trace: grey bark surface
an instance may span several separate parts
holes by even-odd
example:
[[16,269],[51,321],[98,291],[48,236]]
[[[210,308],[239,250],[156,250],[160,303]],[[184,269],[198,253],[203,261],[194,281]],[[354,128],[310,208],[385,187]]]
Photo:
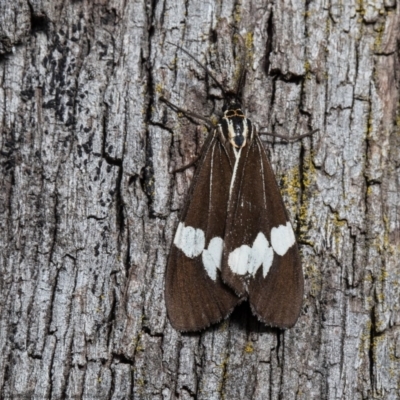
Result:
[[[400,399],[400,210],[399,3],[394,0],[235,1],[82,1],[0,0],[0,247],[0,398],[48,399]],[[265,327],[254,318],[246,306],[241,306],[225,321],[199,333],[179,334],[169,325],[164,304],[164,274],[171,242],[193,173],[193,168],[173,175],[171,171],[195,159],[207,134],[204,125],[183,118],[158,100],[161,94],[177,105],[205,116],[217,115],[222,105],[222,94],[196,63],[167,41],[181,45],[213,70],[218,80],[229,89],[236,79],[235,31],[244,37],[247,51],[247,72],[244,100],[246,113],[257,125],[275,133],[297,135],[320,129],[313,136],[288,145],[264,136],[265,144],[298,236],[306,283],[303,311],[295,327],[285,331]]]

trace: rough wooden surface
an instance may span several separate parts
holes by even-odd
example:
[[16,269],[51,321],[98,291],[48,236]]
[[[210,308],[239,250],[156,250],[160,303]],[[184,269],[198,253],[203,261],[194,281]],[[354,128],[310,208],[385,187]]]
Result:
[[[0,0],[0,227],[1,231],[0,324],[0,398],[169,399],[400,399],[400,216],[399,3],[394,0],[364,1],[221,1],[82,1]],[[170,171],[193,160],[205,138],[205,128],[178,116],[157,99],[160,95],[203,116],[219,112],[222,95],[196,64],[166,41],[180,44],[213,69],[218,79],[229,88],[237,67],[232,61],[234,31],[242,34],[248,50],[248,71],[245,92],[246,111],[253,121],[271,131],[293,135],[319,129],[313,137],[288,145],[264,138],[298,236],[306,279],[304,309],[296,327],[285,332],[264,327],[242,305],[228,320],[201,333],[181,335],[172,329],[166,318],[163,291],[165,267],[172,235],[193,171],[172,175]]]

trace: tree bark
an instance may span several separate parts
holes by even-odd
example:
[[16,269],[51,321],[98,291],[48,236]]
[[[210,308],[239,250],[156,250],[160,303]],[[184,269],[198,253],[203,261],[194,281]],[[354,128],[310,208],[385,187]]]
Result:
[[[83,1],[0,0],[0,188],[1,259],[0,298],[0,398],[166,399],[400,399],[400,212],[399,3],[394,0],[372,2],[346,1],[236,1]],[[296,135],[319,129],[313,136],[289,145],[265,136],[264,140],[299,241],[306,284],[303,311],[294,328],[284,331],[263,326],[243,304],[225,321],[199,333],[180,334],[169,325],[164,304],[164,275],[170,245],[193,173],[193,167],[177,174],[170,173],[198,156],[207,131],[203,125],[179,116],[158,99],[161,94],[177,105],[207,117],[220,113],[223,95],[199,65],[167,41],[181,45],[214,72],[215,77],[228,89],[236,83],[238,63],[235,33],[240,33],[247,47],[247,72],[243,105],[251,121],[273,133]]]

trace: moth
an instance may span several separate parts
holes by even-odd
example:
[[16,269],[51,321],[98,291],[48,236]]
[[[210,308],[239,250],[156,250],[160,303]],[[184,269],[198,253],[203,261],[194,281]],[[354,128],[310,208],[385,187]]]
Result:
[[[187,201],[182,211],[169,256],[166,273],[165,296],[168,317],[173,327],[180,331],[199,331],[226,318],[239,303],[248,300],[252,311],[259,320],[272,327],[289,328],[296,323],[302,308],[304,285],[303,273],[294,232],[265,149],[254,124],[244,113],[238,92],[227,92],[206,67],[183,48],[173,44],[188,55],[205,70],[221,89],[224,96],[223,115],[204,143]],[[182,109],[161,98],[173,109],[195,118],[199,116]],[[310,134],[295,137],[299,139]]]

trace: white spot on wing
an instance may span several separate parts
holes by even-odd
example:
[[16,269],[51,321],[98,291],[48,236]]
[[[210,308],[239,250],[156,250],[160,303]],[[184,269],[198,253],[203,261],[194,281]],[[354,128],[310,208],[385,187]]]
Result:
[[183,251],[186,256],[190,258],[193,258],[201,254],[204,248],[205,244],[205,239],[204,232],[200,229],[196,229],[189,226],[186,228],[182,222],[180,222],[174,240],[176,247]]
[[272,228],[271,233],[271,243],[274,250],[277,254],[281,256],[285,255],[289,248],[292,247],[295,242],[295,237],[290,221],[285,225],[281,225],[276,228]]
[[234,273],[240,275],[250,274],[254,276],[261,265],[263,265],[263,276],[266,276],[272,264],[273,258],[274,257],[273,250],[270,246],[268,241],[264,234],[260,232],[257,236],[251,248],[247,245],[243,245],[233,251],[229,254],[228,263],[229,266]]
[[228,263],[232,271],[236,274],[242,275],[246,274],[250,256],[251,250],[250,246],[245,245],[240,246],[242,247],[237,248],[229,254]]
[[184,229],[184,224],[181,222],[180,222],[177,229],[174,239],[174,242],[173,242],[179,249],[180,247],[180,241],[182,233],[182,229]]
[[265,238],[264,234],[260,232],[257,236],[253,244],[252,250],[251,253],[251,257],[247,270],[249,273],[255,275],[256,272],[260,265],[262,264],[265,251],[269,246],[268,240]]
[[209,277],[215,281],[217,276],[217,269],[221,269],[221,264],[223,249],[223,241],[221,237],[216,237],[211,240],[209,244],[208,249],[204,249],[202,255],[202,259],[204,267]]
[[260,232],[257,236],[254,242],[252,250],[253,258],[253,271],[249,271],[254,277],[258,269],[261,264],[263,265],[263,274],[264,278],[265,278],[272,264],[274,255],[273,250],[264,234]]

